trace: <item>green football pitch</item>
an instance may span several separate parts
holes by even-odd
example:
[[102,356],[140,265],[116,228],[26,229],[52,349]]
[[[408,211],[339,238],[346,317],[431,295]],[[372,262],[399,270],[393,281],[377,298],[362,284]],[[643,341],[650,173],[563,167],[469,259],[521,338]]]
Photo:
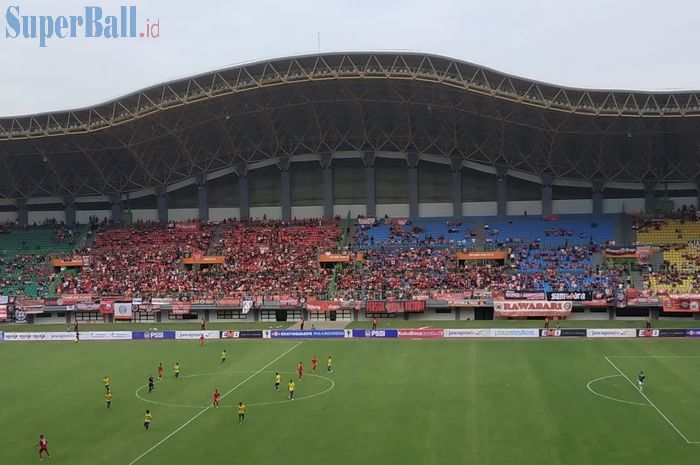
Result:
[[[96,343],[5,343],[0,346],[0,464],[27,464],[38,460],[35,444],[40,433],[47,437],[53,464],[89,465],[220,464],[465,464],[533,464],[698,465],[700,457],[700,341],[686,340],[453,340],[431,341],[394,340],[308,341],[210,341],[202,348],[197,342],[163,341]],[[287,400],[286,384],[301,360],[306,368],[294,401]],[[144,386],[160,361],[165,367],[165,377],[150,394]],[[105,407],[102,377],[110,376],[114,399],[110,410]],[[234,405],[241,401],[249,407],[246,420],[239,425]],[[636,376],[641,369],[648,374],[643,395],[636,388]],[[221,408],[210,408],[214,388],[223,394]],[[150,409],[154,417],[149,431],[143,430],[144,409]],[[172,380],[172,366],[177,361],[183,366],[180,380]],[[284,374],[280,392],[274,391],[274,371]],[[313,377],[309,360],[316,354],[320,369]],[[333,355],[335,372],[326,373],[327,355]],[[219,354],[225,348],[229,359],[221,365]]]

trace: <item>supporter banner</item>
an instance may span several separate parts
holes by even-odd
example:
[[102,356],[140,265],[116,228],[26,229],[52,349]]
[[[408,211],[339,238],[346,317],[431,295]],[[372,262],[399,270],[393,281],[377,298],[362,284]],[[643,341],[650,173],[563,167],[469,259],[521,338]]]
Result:
[[324,263],[345,263],[350,261],[350,254],[340,254],[327,252],[318,256],[318,261]]
[[220,339],[258,339],[263,338],[263,330],[247,330],[237,331],[229,330],[227,331],[220,331]]
[[73,305],[78,303],[89,302],[94,302],[94,296],[87,294],[66,294],[57,298],[56,305],[60,306],[69,305]]
[[176,331],[132,331],[132,339],[139,340],[148,340],[171,339],[176,339]]
[[175,339],[197,340],[203,335],[205,339],[220,339],[220,331],[197,331],[191,330],[189,331],[175,331]]
[[485,300],[471,299],[465,299],[467,300],[449,301],[447,303],[448,307],[482,307],[489,306]]
[[118,320],[131,320],[133,316],[133,311],[131,302],[115,302],[113,305],[114,314],[114,318]]
[[173,302],[171,298],[152,298],[150,302],[154,305],[169,305]]
[[10,296],[2,295],[0,295],[0,305],[5,305],[9,303],[10,303]]
[[627,295],[626,291],[619,291],[615,292],[614,297],[614,302],[616,307],[619,308],[623,308],[627,307]]
[[686,337],[700,337],[700,328],[692,328],[690,329],[686,329]]
[[351,331],[351,337],[356,338],[395,338],[398,336],[398,332],[396,329],[376,330],[369,330],[355,329]]
[[626,298],[628,306],[641,306],[658,305],[661,301],[659,297],[655,295],[652,291],[648,290],[639,290],[632,288],[626,289]]
[[637,332],[637,337],[686,337],[686,329],[675,329],[669,328],[667,329],[639,329]]
[[384,221],[385,224],[390,225],[394,225],[403,226],[407,224],[409,219],[405,218],[386,218]]
[[335,311],[340,310],[341,306],[340,302],[336,301],[306,301],[306,309],[310,311],[323,311],[321,312]]
[[241,313],[243,314],[247,314],[252,309],[253,309],[254,304],[253,300],[243,300],[241,304]]
[[185,315],[190,313],[191,304],[188,302],[178,302],[176,301],[171,303],[171,313],[175,315]]
[[700,300],[700,293],[668,293],[668,298],[672,299],[693,300]]
[[586,337],[587,333],[586,329],[541,329],[540,333],[540,337]]
[[366,301],[366,311],[370,313],[386,313],[409,312],[424,312],[426,307],[426,301]]
[[80,335],[81,339],[86,340],[132,340],[132,331],[89,331],[87,332],[81,332]]
[[637,258],[637,247],[633,246],[609,246],[604,249],[604,253],[605,257],[610,258]]
[[86,311],[95,312],[100,311],[101,307],[100,303],[89,302],[85,302],[83,303],[79,303],[75,304],[75,310],[80,311]]
[[372,217],[362,217],[357,219],[358,224],[367,226],[368,225],[374,225],[376,221],[376,218]]
[[292,296],[286,295],[280,295],[279,298],[279,306],[285,308],[299,308],[300,304],[300,299],[297,298]]
[[554,302],[531,300],[526,300],[520,301],[515,300],[511,301],[494,301],[494,315],[501,317],[514,317],[537,316],[565,316],[571,314],[573,306],[572,302],[566,301],[558,302]]
[[543,301],[547,299],[546,293],[542,291],[509,291],[504,292],[504,298],[508,300],[536,300]]
[[641,265],[647,265],[651,263],[652,250],[650,246],[637,246],[637,263]]
[[60,268],[77,267],[82,267],[84,264],[82,259],[73,260],[53,259],[52,262],[52,266]]
[[[673,298],[670,296],[675,294],[670,294],[669,296],[663,298],[663,312],[700,312],[700,300],[693,299]],[[693,295],[692,293],[687,295]]]
[[506,260],[506,252],[498,251],[477,251],[473,252],[458,253],[455,257],[459,260]]
[[28,312],[23,311],[25,310],[15,309],[14,313],[14,317],[15,323],[24,324],[28,323],[27,322],[27,316]]
[[215,306],[218,307],[236,307],[236,308],[241,306],[241,299],[237,298],[223,298],[225,299],[220,299],[215,301]]
[[4,321],[7,319],[8,315],[8,306],[6,305],[0,305],[0,321]]
[[539,330],[536,328],[498,328],[494,329],[491,329],[491,337],[498,338],[535,338],[539,337]]
[[174,223],[174,228],[178,230],[187,231],[199,231],[201,228],[201,223],[197,222],[176,222],[178,223]]
[[351,309],[360,310],[362,307],[363,302],[360,300],[352,300],[354,299],[346,300],[341,298],[338,302],[340,306],[341,309]]
[[444,337],[444,329],[436,328],[431,328],[425,329],[418,328],[414,329],[397,329],[397,338],[431,339],[436,339]]
[[621,337],[625,338],[630,337],[636,337],[636,330],[632,328],[600,328],[598,329],[586,329],[586,337],[593,338],[612,338]]
[[444,338],[471,338],[490,337],[490,329],[482,328],[465,328],[461,329],[444,329]]
[[576,302],[591,301],[593,297],[591,292],[547,292],[547,301],[572,301]]
[[608,307],[608,301],[603,297],[605,296],[598,295],[594,295],[592,300],[591,301],[587,301],[581,302],[581,305],[585,307]]
[[269,335],[266,337],[274,339],[279,338],[304,339],[327,338],[345,338],[345,330],[266,330],[262,333]]
[[39,299],[32,300],[17,300],[15,304],[15,308],[20,308],[24,310],[35,309],[43,309],[44,301]]
[[183,264],[188,265],[193,265],[197,264],[201,265],[212,264],[225,264],[225,256],[207,256],[200,254],[193,254],[193,256],[183,259]]
[[435,300],[446,302],[447,306],[452,307],[477,307],[486,306],[486,302],[485,299],[478,299],[472,298],[472,292],[465,292],[463,293],[433,293],[432,298]]

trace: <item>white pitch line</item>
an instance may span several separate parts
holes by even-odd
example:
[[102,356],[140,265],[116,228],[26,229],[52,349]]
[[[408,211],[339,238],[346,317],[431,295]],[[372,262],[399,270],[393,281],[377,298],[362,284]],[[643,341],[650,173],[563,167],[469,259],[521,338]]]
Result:
[[610,375],[602,377],[589,381],[586,386],[589,391],[594,394],[600,397],[610,400],[618,402],[632,405],[643,406],[647,407],[650,406],[649,404],[637,402],[629,401],[623,399],[619,399],[608,396],[600,393],[591,388],[591,385],[599,381],[611,378],[616,378],[622,376],[618,374]]
[[636,391],[640,393],[643,398],[648,402],[650,406],[654,408],[665,421],[689,444],[700,444],[700,441],[690,441],[660,409],[654,404],[644,392],[639,390],[629,377],[622,372],[618,366],[607,356],[603,357],[616,369],[633,387]]
[[610,355],[605,358],[700,358],[700,355]]
[[[166,441],[199,417],[213,407],[213,405],[209,405],[184,423],[182,425],[162,439],[135,459],[128,464],[132,465],[136,463]],[[231,393],[244,384],[262,372],[271,365],[283,357],[303,343],[303,341],[302,340],[284,352],[260,369],[239,383],[221,396],[221,400],[222,400]]]

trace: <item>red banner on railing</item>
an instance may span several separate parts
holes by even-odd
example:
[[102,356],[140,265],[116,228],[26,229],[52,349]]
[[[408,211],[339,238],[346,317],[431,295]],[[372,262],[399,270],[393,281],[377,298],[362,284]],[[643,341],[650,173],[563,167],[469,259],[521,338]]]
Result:
[[686,294],[669,294],[669,296],[663,298],[663,312],[700,312],[700,299],[686,298],[678,296],[696,296],[700,297],[700,295],[692,293]]
[[215,301],[215,306],[220,307],[240,307],[241,305],[241,299],[239,298],[223,298]]
[[566,316],[571,314],[573,306],[572,302],[566,301],[551,302],[549,301],[523,300],[514,300],[510,301],[494,301],[494,314],[501,317],[516,317],[539,316]]
[[103,314],[113,314],[114,302],[110,300],[103,300],[101,301],[100,302],[100,313]]
[[321,311],[325,312],[332,311],[336,311],[340,309],[340,302],[336,301],[306,301],[306,309],[310,311]]
[[180,315],[189,314],[191,306],[190,302],[183,302],[173,301],[171,305],[171,313],[175,315]]
[[426,307],[426,301],[417,301],[366,301],[366,311],[370,313],[387,313],[410,312],[424,312]]
[[174,224],[175,230],[190,231],[199,231],[201,228],[201,223],[197,222],[179,222]]

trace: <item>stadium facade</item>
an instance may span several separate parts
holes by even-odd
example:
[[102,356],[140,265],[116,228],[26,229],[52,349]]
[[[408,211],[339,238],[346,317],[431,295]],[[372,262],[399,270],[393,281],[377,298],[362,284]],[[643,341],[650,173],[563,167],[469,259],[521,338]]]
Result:
[[133,220],[173,220],[259,217],[278,218],[333,216],[339,214],[403,217],[447,217],[566,213],[599,214],[650,210],[698,204],[700,172],[700,98],[695,92],[649,93],[635,91],[574,89],[528,80],[450,58],[412,53],[340,53],[301,56],[247,64],[159,85],[87,109],[0,119],[0,220],[31,224],[48,219],[85,223],[90,216],[119,218],[128,210]]

